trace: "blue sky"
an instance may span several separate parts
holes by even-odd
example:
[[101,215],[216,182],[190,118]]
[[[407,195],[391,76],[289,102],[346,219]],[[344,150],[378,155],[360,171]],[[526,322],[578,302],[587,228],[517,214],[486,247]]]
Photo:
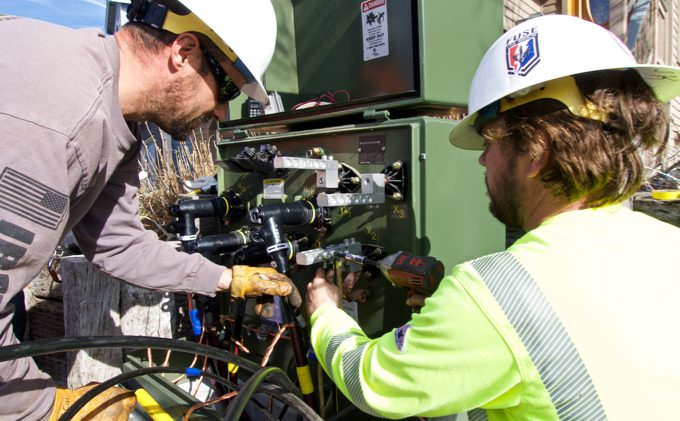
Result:
[[30,17],[55,23],[74,28],[80,28],[91,27],[104,29],[105,23],[105,18],[106,0],[0,0],[0,14],[9,14]]

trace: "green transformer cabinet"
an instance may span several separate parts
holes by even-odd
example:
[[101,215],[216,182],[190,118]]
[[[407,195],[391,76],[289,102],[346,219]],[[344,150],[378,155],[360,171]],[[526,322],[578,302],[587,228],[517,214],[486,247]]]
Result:
[[[282,224],[276,244],[269,244],[267,253],[288,242],[289,274],[303,295],[319,264],[302,264],[295,254],[336,247],[360,247],[359,252],[378,251],[386,255],[399,251],[432,256],[444,262],[446,274],[463,261],[504,249],[506,229],[490,215],[479,152],[456,149],[448,142],[448,134],[465,111],[471,78],[486,49],[502,33],[503,2],[490,0],[274,0],[279,34],[274,57],[264,77],[272,106],[266,109],[242,97],[230,103],[230,120],[220,126],[221,139],[217,144],[218,190],[243,203],[244,212],[228,221],[221,232],[258,232],[252,213],[265,206],[307,204],[315,209],[309,221],[323,213],[323,224]],[[405,305],[407,290],[393,287],[381,274],[361,279],[354,288],[368,293],[361,300],[344,302],[345,309],[371,337],[382,334],[408,321],[413,311]],[[294,380],[296,376],[293,352],[283,344],[272,353],[269,363],[284,368]],[[265,353],[266,341],[246,336],[247,345],[256,353]],[[250,300],[243,326],[263,325],[254,314]],[[234,253],[220,256],[224,264],[234,264]],[[223,301],[224,313],[234,311]]]
[[402,116],[410,115],[416,110],[451,109],[464,112],[470,83],[476,67],[485,51],[502,32],[503,2],[492,0],[273,0],[278,24],[278,37],[273,59],[264,77],[267,90],[274,93],[271,99],[276,108],[261,116],[243,96],[231,104],[231,120],[227,126],[243,128],[280,122],[288,125],[313,120],[326,120],[334,118],[355,116],[370,109],[385,109]]
[[[378,246],[388,253],[404,250],[419,255],[432,255],[443,262],[447,273],[457,264],[469,259],[501,250],[504,244],[504,229],[488,212],[488,199],[485,194],[483,169],[478,162],[479,153],[457,149],[448,143],[448,135],[455,122],[445,119],[425,117],[403,119],[251,137],[237,141],[224,141],[218,145],[218,161],[226,170],[220,170],[218,178],[220,191],[230,190],[240,195],[249,208],[283,202],[316,201],[328,211],[329,228],[311,230],[297,225],[284,227],[290,238],[309,237],[307,248],[338,244],[350,238],[364,245]],[[377,334],[398,326],[410,317],[410,310],[404,305],[406,291],[392,287],[385,279],[375,279],[359,285],[369,291],[368,299],[356,309],[359,322],[369,334]],[[300,158],[304,164],[273,175],[260,171],[236,172],[232,161],[249,147],[258,152],[275,150],[280,158]],[[361,181],[358,186],[346,188],[321,188],[319,178],[330,177],[333,170],[319,170],[308,161],[314,163],[338,162],[342,181],[353,175]],[[394,172],[396,167],[400,174],[391,177],[396,187],[391,190],[387,179],[385,188],[365,185]],[[301,270],[293,275],[301,292],[312,277],[312,271]],[[231,221],[229,229],[239,229],[244,221]],[[324,156],[314,156],[314,151],[321,152]]]

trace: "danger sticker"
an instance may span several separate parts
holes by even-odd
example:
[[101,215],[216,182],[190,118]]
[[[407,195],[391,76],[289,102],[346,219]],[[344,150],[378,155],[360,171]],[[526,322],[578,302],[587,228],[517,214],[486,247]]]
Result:
[[388,28],[387,8],[386,4],[387,0],[368,0],[361,3],[363,40],[364,62],[389,55]]

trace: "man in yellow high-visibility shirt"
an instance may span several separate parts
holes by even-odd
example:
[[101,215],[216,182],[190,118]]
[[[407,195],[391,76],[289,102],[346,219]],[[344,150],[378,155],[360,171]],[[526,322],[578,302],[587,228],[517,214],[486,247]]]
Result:
[[680,229],[621,206],[638,188],[643,178],[642,150],[661,151],[668,136],[668,115],[663,103],[680,94],[680,68],[638,65],[626,47],[604,28],[570,16],[553,15],[528,20],[502,35],[485,54],[472,81],[468,116],[453,129],[449,140],[459,148],[484,150],[478,162],[484,167],[491,212],[504,224],[521,228],[527,233],[505,251],[457,265],[409,322],[377,339],[368,338],[358,325],[338,308],[339,291],[319,273],[309,287],[306,306],[312,322],[312,344],[322,366],[344,394],[363,411],[384,417],[441,416],[467,411],[471,420],[610,420],[672,419],[670,406],[680,395],[680,337],[677,326],[680,316],[680,273],[670,263],[678,260]]

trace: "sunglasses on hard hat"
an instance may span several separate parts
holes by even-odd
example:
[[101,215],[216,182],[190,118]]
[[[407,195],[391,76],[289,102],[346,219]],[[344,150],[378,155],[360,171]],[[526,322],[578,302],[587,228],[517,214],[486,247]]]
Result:
[[229,76],[219,63],[219,62],[212,57],[204,47],[200,48],[208,64],[208,66],[217,83],[218,93],[218,103],[223,104],[232,100],[239,96],[240,90],[234,81]]

